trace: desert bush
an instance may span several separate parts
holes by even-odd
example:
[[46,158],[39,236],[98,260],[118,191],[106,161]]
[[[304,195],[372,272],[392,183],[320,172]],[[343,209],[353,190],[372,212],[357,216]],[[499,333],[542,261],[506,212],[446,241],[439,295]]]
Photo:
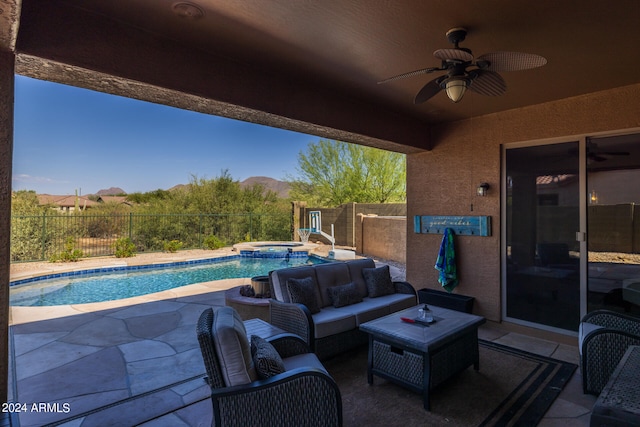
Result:
[[115,257],[120,258],[133,257],[136,253],[136,247],[129,237],[122,238],[118,238],[114,244],[114,253]]
[[57,254],[52,255],[49,262],[75,262],[79,260],[83,255],[83,251],[79,249],[75,248],[75,241],[72,237],[68,237],[66,241],[64,250]]
[[182,242],[178,240],[172,240],[164,243],[164,251],[167,252],[174,253],[181,249],[183,246],[183,242]]
[[214,235],[211,235],[206,238],[205,239],[203,243],[206,248],[212,250],[219,249],[225,246],[225,242],[220,239]]

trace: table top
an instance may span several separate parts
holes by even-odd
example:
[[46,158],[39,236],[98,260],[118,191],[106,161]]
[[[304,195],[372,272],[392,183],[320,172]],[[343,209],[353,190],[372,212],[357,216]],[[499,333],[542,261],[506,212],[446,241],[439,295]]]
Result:
[[248,319],[244,323],[248,338],[252,335],[256,335],[261,337],[265,339],[285,332],[285,331],[263,320],[258,318]]
[[630,346],[621,360],[614,372],[611,376],[609,381],[601,393],[594,407],[594,411],[601,406],[609,408],[618,408],[628,413],[640,414],[640,346]]
[[427,353],[455,339],[460,335],[467,333],[485,322],[485,318],[480,316],[447,309],[431,305],[429,307],[433,314],[435,322],[428,325],[417,323],[406,323],[400,319],[404,317],[415,319],[418,315],[418,310],[423,304],[407,309],[361,324],[359,329],[379,338],[383,338],[388,342],[397,344],[407,348]]

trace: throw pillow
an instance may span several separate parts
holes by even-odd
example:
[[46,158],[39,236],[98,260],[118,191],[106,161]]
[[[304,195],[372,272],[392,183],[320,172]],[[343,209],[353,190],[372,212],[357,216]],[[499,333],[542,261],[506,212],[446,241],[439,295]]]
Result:
[[313,314],[320,312],[320,308],[318,304],[315,291],[316,287],[315,281],[311,276],[306,278],[300,279],[291,278],[287,280],[286,285],[290,298],[291,302],[304,304],[309,310]]
[[254,365],[259,378],[262,379],[266,379],[278,374],[285,372],[285,368],[282,359],[273,345],[264,339],[255,335],[251,335],[251,349]]
[[354,283],[348,283],[348,284],[326,288],[331,302],[335,308],[337,308],[357,303],[362,301],[362,298],[359,293]]
[[395,288],[391,279],[389,268],[387,265],[377,268],[364,268],[362,271],[368,291],[368,296],[372,298],[378,297],[395,293]]

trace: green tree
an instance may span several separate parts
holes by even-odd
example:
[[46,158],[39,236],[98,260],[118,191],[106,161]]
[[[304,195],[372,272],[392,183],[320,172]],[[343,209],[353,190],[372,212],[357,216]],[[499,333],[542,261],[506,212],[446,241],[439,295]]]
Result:
[[332,140],[322,140],[308,145],[307,152],[299,152],[297,170],[300,178],[289,180],[291,186],[290,197],[319,206],[336,206],[347,202],[370,203],[381,203],[404,202],[406,198],[406,159],[404,154]]
[[12,217],[11,238],[11,260],[14,261],[38,259],[42,257],[43,250],[46,252],[50,246],[52,238],[50,229],[46,235],[43,230],[44,214],[48,208],[40,206],[38,199],[35,192],[23,190],[12,193],[12,198],[11,213]]
[[[140,221],[136,223],[134,233],[139,240],[135,242],[138,246],[156,250],[162,249],[165,241],[179,240],[187,247],[197,247],[205,244],[194,240],[198,235],[213,236],[226,244],[235,243],[249,239],[258,240],[266,239],[277,240],[290,238],[290,206],[284,201],[279,200],[275,193],[267,190],[259,184],[243,188],[238,181],[234,180],[227,170],[223,170],[220,176],[213,179],[208,179],[192,176],[188,185],[169,192],[161,198],[150,198],[146,203],[134,206],[134,212],[139,215],[148,214],[165,214],[154,221]],[[188,216],[178,214],[193,214]]]
[[128,201],[137,204],[148,203],[155,200],[164,200],[169,198],[171,193],[170,191],[161,189],[156,190],[144,193],[137,192],[126,195]]

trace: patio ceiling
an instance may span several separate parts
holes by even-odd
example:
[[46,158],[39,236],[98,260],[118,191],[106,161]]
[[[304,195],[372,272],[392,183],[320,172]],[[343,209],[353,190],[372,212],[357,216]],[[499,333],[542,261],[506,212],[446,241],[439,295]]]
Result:
[[[434,125],[639,83],[640,50],[636,47],[640,36],[640,1],[562,0],[512,1],[444,0],[325,0],[321,1],[281,0],[194,0],[189,2],[170,0],[0,0],[0,28],[0,48],[15,50],[18,55],[16,73],[205,112],[407,152],[430,148],[429,127]],[[423,75],[380,85],[376,82],[404,72],[441,64],[431,55],[436,49],[451,47],[444,35],[449,28],[464,26],[470,31],[461,46],[472,49],[475,56],[494,51],[513,51],[540,54],[548,60],[547,66],[533,70],[501,73],[509,87],[503,96],[489,97],[468,92],[460,103],[454,105],[443,92],[421,105],[413,105],[413,97],[434,75]]]

